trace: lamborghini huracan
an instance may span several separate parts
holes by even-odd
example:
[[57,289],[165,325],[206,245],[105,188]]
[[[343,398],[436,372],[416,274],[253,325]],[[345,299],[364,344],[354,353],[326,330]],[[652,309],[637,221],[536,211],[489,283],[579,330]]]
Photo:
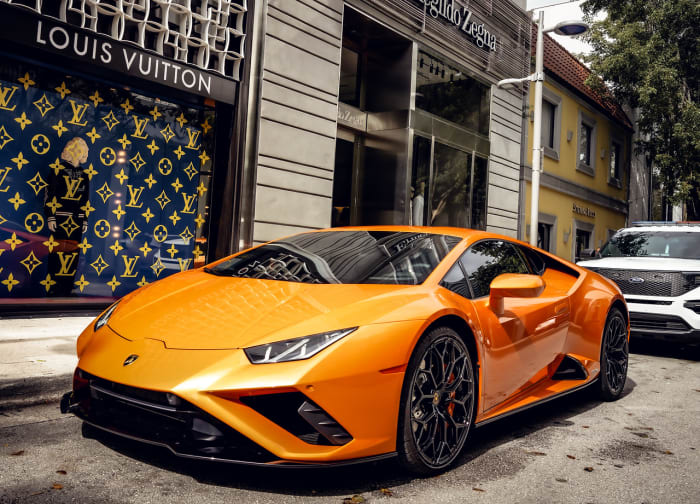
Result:
[[75,413],[87,426],[165,448],[182,457],[259,465],[334,465],[395,457],[412,474],[429,475],[444,470],[458,458],[473,428],[590,385],[605,400],[616,400],[624,389],[628,363],[629,318],[624,299],[614,282],[514,239],[490,233],[457,228],[399,227],[354,227],[308,232],[263,244],[199,268],[174,275],[136,290],[108,308],[80,335],[77,344],[78,363],[71,392],[62,397],[62,411]]

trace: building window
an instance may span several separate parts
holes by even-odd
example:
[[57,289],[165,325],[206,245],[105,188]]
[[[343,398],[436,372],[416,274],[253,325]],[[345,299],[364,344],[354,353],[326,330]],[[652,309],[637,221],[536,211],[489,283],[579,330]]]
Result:
[[465,72],[447,63],[442,59],[419,50],[417,66],[415,107],[459,125],[478,132],[483,135],[488,135],[489,131],[490,111],[490,88],[465,74]]
[[581,259],[581,256],[584,251],[590,248],[590,244],[591,232],[580,229],[576,229],[576,249],[575,260],[578,261]]
[[622,183],[621,177],[622,155],[621,143],[613,140],[611,142],[609,164],[609,170],[608,183],[621,189]]
[[544,150],[544,154],[552,159],[559,160],[561,130],[561,97],[544,87],[543,96],[541,142]]
[[359,53],[346,47],[343,47],[341,57],[340,81],[339,86],[339,101],[356,107],[360,107],[359,100]]
[[577,159],[577,169],[592,176],[595,176],[595,160],[596,142],[595,138],[597,129],[595,120],[583,112],[579,112],[578,154]]
[[0,204],[0,303],[9,298],[81,298],[107,302],[171,274],[205,264],[212,175],[215,122],[214,110],[181,105],[128,89],[22,63],[12,63],[0,68],[0,87],[12,90],[11,101],[0,113],[0,167],[1,193]]
[[573,225],[574,230],[573,253],[573,260],[577,261],[591,257],[592,248],[595,246],[593,240],[595,227],[593,223],[582,221],[574,218]]
[[485,230],[486,226],[488,174],[488,160],[474,152],[467,152],[418,135],[414,139],[411,183],[410,218],[410,225],[451,226]]
[[546,251],[550,251],[550,242],[552,227],[551,225],[543,223],[538,223],[538,229],[537,246],[542,249]]

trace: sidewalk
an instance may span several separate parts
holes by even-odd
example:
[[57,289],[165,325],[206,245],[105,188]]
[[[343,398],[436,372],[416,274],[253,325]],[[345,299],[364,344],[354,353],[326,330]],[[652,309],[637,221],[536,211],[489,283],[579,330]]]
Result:
[[58,318],[0,319],[0,412],[29,406],[59,399],[61,394],[70,389],[72,373],[77,363],[75,348],[77,337],[93,319],[92,317],[61,317]]

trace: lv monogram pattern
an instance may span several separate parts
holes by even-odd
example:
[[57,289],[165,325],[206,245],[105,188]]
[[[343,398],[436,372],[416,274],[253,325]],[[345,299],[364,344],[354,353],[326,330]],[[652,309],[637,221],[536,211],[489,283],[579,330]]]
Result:
[[[173,273],[191,268],[195,260],[204,255],[204,239],[197,240],[206,224],[205,202],[208,196],[207,177],[200,176],[200,172],[211,168],[210,141],[213,135],[213,120],[202,110],[181,107],[138,94],[52,73],[11,65],[18,70],[13,79],[4,72],[0,81],[0,297],[32,298],[50,295],[57,280],[68,278],[72,295],[119,297],[143,285]],[[76,168],[59,159],[64,148],[75,136],[84,139],[89,149],[87,161]]]

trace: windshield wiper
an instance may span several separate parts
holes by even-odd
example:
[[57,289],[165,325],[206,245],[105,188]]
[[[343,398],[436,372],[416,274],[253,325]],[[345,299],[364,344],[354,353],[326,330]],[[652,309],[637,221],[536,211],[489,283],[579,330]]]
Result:
[[208,267],[204,267],[203,270],[204,272],[218,276],[230,276],[230,274],[225,273],[221,271]]

